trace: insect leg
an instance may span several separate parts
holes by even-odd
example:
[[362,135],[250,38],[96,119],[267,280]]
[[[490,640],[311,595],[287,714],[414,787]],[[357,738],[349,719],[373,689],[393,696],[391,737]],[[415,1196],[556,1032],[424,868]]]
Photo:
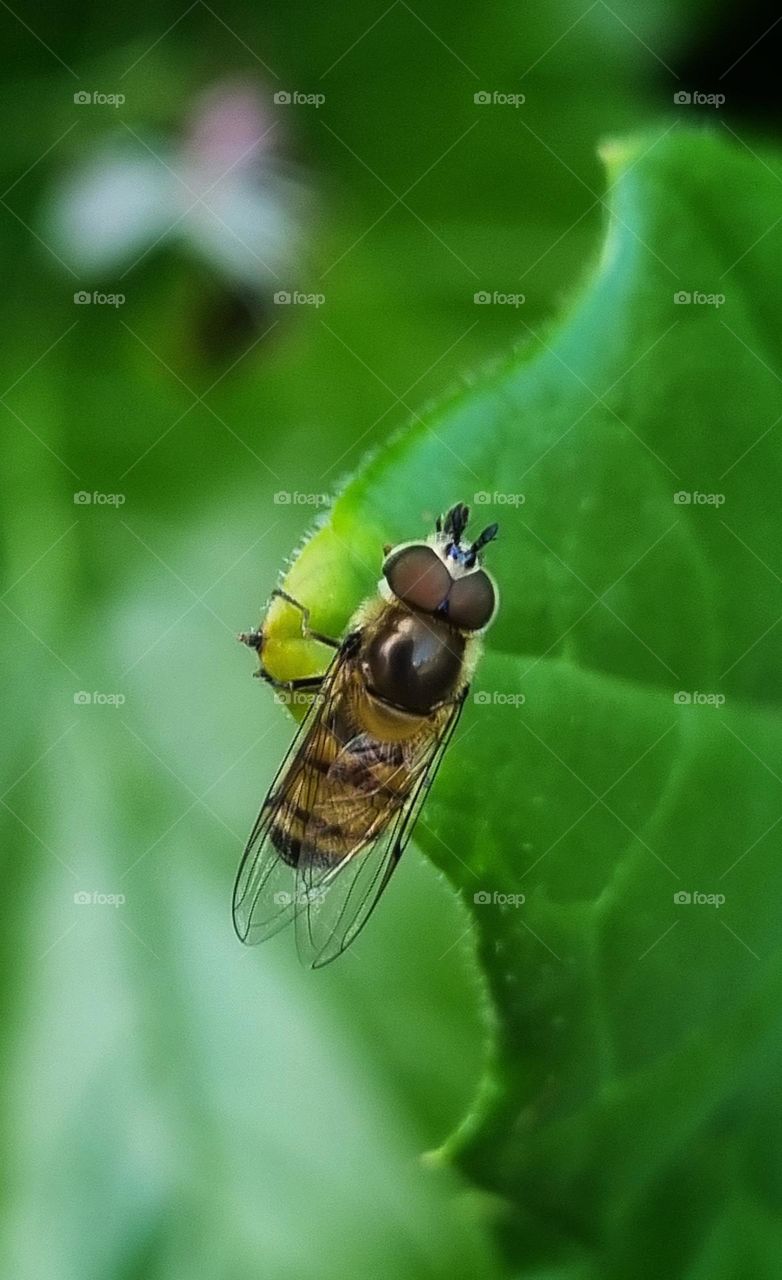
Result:
[[314,630],[309,626],[310,610],[281,588],[274,588],[270,599],[281,598],[300,611],[301,615],[302,636],[307,639],[313,639],[335,649],[340,649],[340,641]]
[[[253,674],[256,678],[261,678],[276,688],[292,692],[300,690],[317,690],[323,682],[324,675],[309,677],[303,677],[285,681],[274,677],[261,665]],[[263,643],[263,636],[260,630],[252,630],[245,633],[240,633],[237,637],[239,641],[256,650],[260,659]]]
[[277,689],[293,692],[304,690],[318,691],[322,684],[325,676],[302,677],[290,680],[280,680],[272,676],[264,668],[260,668],[252,674],[262,679]]
[[262,632],[256,629],[252,629],[247,632],[239,633],[237,639],[242,643],[259,652],[262,646],[263,640]]
[[[240,642],[255,650],[258,655],[260,666],[253,674],[270,684],[275,688],[289,692],[307,690],[315,692],[319,690],[325,678],[326,672],[319,675],[297,678],[285,681],[273,677],[264,667],[262,661],[264,638],[263,629],[252,629],[247,632],[241,633],[237,637]],[[280,597],[300,611],[302,618],[302,636],[306,639],[313,639],[337,650],[353,651],[359,634],[355,632],[345,637],[343,641],[336,640],[309,627],[310,611],[282,589],[276,588],[272,593],[271,598]]]

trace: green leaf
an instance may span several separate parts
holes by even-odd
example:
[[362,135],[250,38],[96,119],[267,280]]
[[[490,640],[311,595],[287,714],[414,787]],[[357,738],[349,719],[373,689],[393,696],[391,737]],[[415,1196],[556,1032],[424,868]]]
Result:
[[[780,416],[780,162],[715,134],[675,131],[605,147],[610,213],[601,259],[563,323],[549,334],[526,332],[523,348],[386,444],[352,480],[292,566],[285,586],[312,609],[313,626],[337,633],[378,578],[381,545],[423,534],[436,512],[459,498],[476,504],[475,517],[501,520],[500,542],[486,556],[501,585],[502,601],[460,730],[418,827],[418,840],[473,910],[479,956],[493,999],[496,1021],[485,1088],[445,1151],[474,1181],[506,1202],[502,1237],[521,1276],[560,1266],[563,1275],[770,1276],[776,1271],[782,1133],[773,1085],[780,1067],[782,929],[778,918],[782,731],[778,711],[782,657],[779,495],[782,478],[776,424]],[[322,657],[299,640],[297,614],[280,603],[272,610],[270,660],[283,675],[313,667]],[[738,1231],[747,1241],[748,1258],[732,1243]]]

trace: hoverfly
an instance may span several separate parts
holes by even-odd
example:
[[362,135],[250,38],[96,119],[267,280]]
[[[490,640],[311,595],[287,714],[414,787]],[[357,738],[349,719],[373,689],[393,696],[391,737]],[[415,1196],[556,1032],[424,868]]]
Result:
[[300,611],[302,636],[332,646],[336,653],[323,676],[288,682],[275,681],[263,668],[264,632],[246,632],[238,638],[258,652],[261,677],[289,691],[304,689],[312,692],[312,702],[263,805],[244,850],[233,893],[233,921],[240,940],[260,943],[295,918],[299,953],[317,968],[336,958],[358,935],[388,883],[410,837],[426,793],[456,727],[481,646],[480,637],[495,616],[498,600],[496,584],[480,563],[481,549],[496,537],[498,526],[492,523],[471,543],[463,543],[469,508],[460,502],[438,520],[432,538],[386,547],[378,593],[359,607],[340,641],[309,629],[309,611],[279,588],[275,593]]

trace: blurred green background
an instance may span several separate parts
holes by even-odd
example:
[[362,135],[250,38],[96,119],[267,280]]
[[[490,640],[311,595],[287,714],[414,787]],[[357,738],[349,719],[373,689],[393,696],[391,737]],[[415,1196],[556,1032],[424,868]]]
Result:
[[[286,712],[250,676],[253,663],[232,636],[255,621],[287,558],[313,521],[315,496],[332,492],[369,449],[467,373],[560,315],[599,253],[602,220],[599,142],[651,122],[678,126],[673,94],[731,16],[714,5],[566,3],[522,7],[503,0],[462,12],[441,0],[333,6],[181,3],[147,6],[60,3],[0,11],[11,70],[3,92],[2,201],[3,638],[5,659],[2,1123],[4,1275],[55,1280],[121,1277],[455,1276],[501,1275],[483,1205],[454,1178],[418,1157],[446,1139],[476,1092],[489,1030],[466,914],[415,848],[368,930],[341,963],[316,977],[299,968],[290,936],[246,952],[231,931],[228,901],[241,845],[292,731]],[[222,158],[249,181],[215,207]],[[519,305],[476,306],[480,291],[525,296]],[[124,295],[122,304],[74,302],[79,292]],[[277,227],[268,253],[254,238],[261,218]],[[322,304],[273,301],[278,291],[323,296]],[[243,110],[218,116],[220,101],[239,93]],[[764,29],[748,16],[744,48]],[[525,94],[523,106],[494,98]]]

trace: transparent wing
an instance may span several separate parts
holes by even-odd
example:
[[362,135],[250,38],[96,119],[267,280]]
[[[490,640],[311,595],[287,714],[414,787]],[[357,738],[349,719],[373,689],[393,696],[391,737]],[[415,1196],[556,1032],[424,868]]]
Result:
[[[384,805],[369,809],[373,815],[363,836],[347,851],[339,862],[325,871],[315,862],[299,867],[297,898],[302,907],[296,915],[297,948],[303,960],[317,969],[337,958],[354,940],[369,918],[401,858],[427,794],[457,725],[467,689],[444,717],[438,731],[433,734],[404,763],[409,786],[400,798],[389,797]],[[366,735],[361,735],[346,745],[331,767],[330,773],[340,768],[344,758],[359,755]],[[378,792],[369,790],[366,794],[368,803]]]
[[291,788],[298,787],[301,807],[310,809],[315,803],[315,789],[322,774],[307,768],[309,762],[323,759],[327,740],[331,734],[328,716],[336,691],[345,680],[354,646],[351,636],[336,654],[324,677],[322,685],[298,730],[265,800],[247,842],[238,870],[233,893],[233,920],[237,935],[245,943],[254,944],[265,940],[289,923],[304,904],[299,895],[301,887],[296,866],[286,861],[273,842],[270,835]]

